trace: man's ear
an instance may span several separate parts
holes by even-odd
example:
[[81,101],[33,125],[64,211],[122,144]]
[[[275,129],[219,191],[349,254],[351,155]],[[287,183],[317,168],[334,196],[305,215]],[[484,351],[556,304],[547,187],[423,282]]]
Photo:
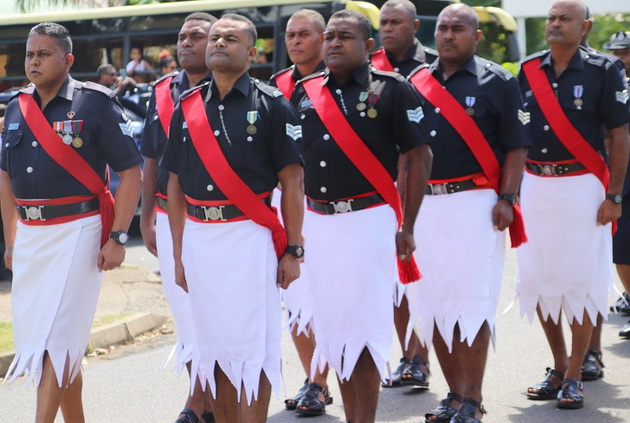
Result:
[[74,62],[74,58],[73,54],[69,53],[64,58],[66,68],[70,69]]
[[370,38],[365,41],[366,52],[369,53],[373,50],[375,44],[375,40],[372,38]]

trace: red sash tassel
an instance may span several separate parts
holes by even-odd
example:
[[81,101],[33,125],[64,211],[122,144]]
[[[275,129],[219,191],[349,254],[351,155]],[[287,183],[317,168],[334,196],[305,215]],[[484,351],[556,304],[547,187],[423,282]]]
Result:
[[[496,156],[479,128],[473,119],[465,113],[464,109],[457,101],[431,74],[427,68],[423,68],[412,76],[410,80],[419,92],[433,105],[440,108],[444,117],[453,127],[466,143],[481,167],[484,173],[497,193],[499,193],[500,187],[501,170]],[[526,231],[521,209],[519,204],[515,204],[513,208],[513,220],[509,227],[509,231],[512,248],[516,248],[527,241]]]
[[[321,85],[321,78],[316,78],[303,81],[303,86],[319,117],[343,152],[364,176],[395,212],[399,227],[403,220],[403,215],[400,197],[392,178],[382,164],[374,155],[356,133],[336,104],[328,88]],[[409,261],[397,260],[399,276],[402,283],[407,284],[419,280],[421,275],[413,255]]]
[[39,108],[32,95],[21,93],[18,100],[21,112],[26,122],[40,144],[51,158],[91,192],[98,197],[102,224],[101,247],[107,242],[112,228],[114,216],[114,199],[108,188],[108,184],[104,184],[101,178],[91,166],[70,146],[63,144]]
[[233,204],[241,210],[245,215],[256,223],[271,230],[275,250],[279,259],[284,253],[288,244],[286,232],[278,218],[276,209],[267,207],[259,198],[243,181],[234,171],[229,164],[222,151],[207,118],[200,90],[196,91],[181,101],[181,105],[191,138],[196,150],[206,169],[221,190]]

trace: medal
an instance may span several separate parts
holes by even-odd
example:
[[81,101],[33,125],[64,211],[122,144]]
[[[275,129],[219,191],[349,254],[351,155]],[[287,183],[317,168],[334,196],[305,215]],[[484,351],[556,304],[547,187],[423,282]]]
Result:
[[76,136],[72,141],[72,143],[73,147],[77,148],[81,148],[83,144],[83,140],[78,136]]
[[253,135],[257,132],[257,128],[254,124],[256,121],[258,117],[258,111],[248,111],[247,114],[247,120],[249,124],[246,129],[248,134]]
[[472,97],[467,96],[465,99],[466,107],[467,105],[466,114],[469,116],[473,116],[475,112],[474,108],[473,107],[476,101],[476,97]]
[[366,108],[367,107],[365,103],[358,103],[356,107],[357,110],[360,111],[364,111]]
[[373,119],[377,117],[378,116],[378,112],[373,108],[372,107],[367,110],[367,115],[368,117]]
[[62,140],[64,144],[69,145],[72,143],[73,139],[73,137],[68,133],[64,133],[62,137]]
[[368,100],[369,108],[367,111],[367,116],[372,119],[376,118],[378,116],[378,112],[377,111],[374,107],[376,103],[378,100],[378,94],[377,94],[373,92],[369,92],[367,100]]
[[361,92],[359,96],[359,102],[356,106],[356,109],[361,112],[362,111],[364,111],[367,107],[365,103],[365,102],[368,98],[368,92]]
[[581,110],[581,107],[584,103],[582,98],[584,87],[581,85],[575,85],[573,89],[573,94],[575,98],[574,100],[574,104],[578,110]]
[[579,110],[583,104],[583,100],[580,98],[576,98],[574,101],[574,104]]

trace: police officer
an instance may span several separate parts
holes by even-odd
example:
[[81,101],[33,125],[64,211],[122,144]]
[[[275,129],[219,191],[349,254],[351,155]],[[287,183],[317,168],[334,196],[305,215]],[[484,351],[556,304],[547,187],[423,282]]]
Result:
[[[305,78],[298,83],[292,99],[303,124],[306,165],[305,187],[308,209],[305,218],[305,237],[308,241],[309,255],[305,263],[313,288],[314,320],[318,338],[312,368],[329,364],[337,371],[347,420],[354,422],[374,422],[378,399],[379,379],[384,380],[383,365],[390,354],[393,311],[391,304],[391,281],[397,277],[394,255],[408,261],[414,248],[413,227],[430,167],[431,155],[426,134],[420,122],[422,112],[414,88],[400,76],[370,68],[366,58],[375,41],[370,38],[371,26],[367,18],[355,12],[345,10],[334,13],[325,30],[324,49],[325,72]],[[399,197],[394,185],[399,150],[409,155],[409,174],[407,196],[403,216]],[[398,266],[409,282],[418,278],[417,269],[408,262],[399,261]]]
[[[438,52],[421,44],[415,35],[420,25],[415,5],[410,0],[387,0],[380,9],[379,35],[383,46],[371,54],[371,64],[378,69],[397,72],[406,77],[420,65],[427,63],[433,63],[438,56]],[[409,319],[409,307],[406,292],[406,285],[396,282],[394,296],[394,315],[396,330],[403,354],[398,367],[383,387],[409,385],[425,388],[429,386],[429,378],[428,351],[427,347],[422,345],[415,331],[411,335],[409,341],[405,343],[405,334]],[[404,181],[398,181],[399,189],[404,192]],[[400,165],[404,168],[406,161],[402,156]]]
[[[167,132],[174,106],[183,92],[209,79],[209,71],[205,63],[205,52],[208,42],[208,31],[217,18],[204,12],[196,12],[187,16],[178,35],[177,52],[183,71],[162,76],[156,83],[149,102],[142,140],[141,151],[145,158],[141,217],[140,226],[145,245],[150,252],[158,257],[164,291],[176,323],[178,340],[175,346],[176,367],[187,366],[190,373],[194,337],[193,322],[188,295],[175,284],[171,236],[166,213],[167,197],[168,170],[156,163],[162,157],[167,141]],[[194,419],[200,416],[207,422],[212,420],[210,403],[197,379],[195,388],[189,396],[185,407],[180,416],[181,423],[187,422],[186,418]]]
[[[421,95],[426,127],[432,139],[433,164],[427,192],[416,229],[416,239],[423,240],[417,251],[417,258],[424,275],[422,283],[409,285],[407,292],[410,306],[410,330],[416,323],[420,326],[423,339],[432,341],[450,392],[437,409],[426,414],[426,421],[478,422],[483,412],[481,390],[490,338],[495,334],[495,314],[500,291],[505,253],[505,237],[503,232],[519,213],[515,203],[529,144],[524,127],[527,122],[517,80],[500,66],[475,55],[475,50],[482,36],[475,11],[467,5],[457,4],[443,8],[437,19],[435,36],[440,56],[438,60],[413,72],[410,79]],[[452,250],[464,252],[453,266]]]
[[[251,78],[247,72],[256,54],[256,29],[251,21],[239,15],[227,14],[211,26],[205,64],[212,70],[212,81],[185,93],[173,113],[167,147],[163,160],[170,173],[167,190],[169,219],[173,241],[176,283],[189,291],[196,337],[191,374],[200,378],[202,386],[211,388],[213,413],[218,422],[265,422],[271,387],[279,388],[280,378],[281,329],[279,295],[276,285],[285,288],[299,276],[299,261],[305,251],[300,244],[303,212],[303,169],[300,151],[301,131],[295,111],[279,91]],[[283,185],[281,204],[285,229],[281,226],[275,213],[268,206],[270,193],[279,182]]]
[[[587,5],[580,0],[565,0],[552,3],[547,19],[546,38],[551,50],[534,54],[523,62],[519,80],[531,118],[528,128],[532,142],[521,192],[524,216],[527,223],[529,242],[518,249],[519,271],[516,292],[520,301],[521,312],[531,318],[537,312],[553,354],[554,364],[541,383],[527,390],[530,399],[557,399],[558,408],[582,408],[584,403],[581,380],[582,361],[587,351],[590,337],[598,315],[605,317],[608,290],[612,282],[611,261],[611,222],[620,217],[623,181],[628,161],[628,96],[626,88],[616,68],[604,57],[579,47],[582,37],[588,32]],[[559,319],[563,309],[566,313],[572,333],[571,352],[567,354]],[[605,163],[604,128],[610,135],[609,158]]]
[[[112,91],[97,84],[78,82],[68,75],[74,60],[70,36],[66,28],[54,23],[40,23],[30,30],[26,45],[25,71],[32,84],[11,100],[7,110],[2,148],[0,193],[7,249],[5,256],[8,267],[13,269],[12,305],[16,355],[6,377],[11,382],[26,370],[37,387],[36,422],[53,422],[60,404],[65,421],[84,421],[81,397],[81,365],[97,303],[103,270],[115,269],[124,261],[126,232],[135,211],[141,188],[141,157],[133,140],[130,123]],[[115,206],[107,185],[107,164],[121,176]]]
[[[320,415],[324,413],[326,405],[332,403],[332,397],[328,396],[327,368],[322,371],[317,370],[312,381],[308,377],[316,341],[312,319],[312,304],[310,290],[310,280],[303,270],[300,279],[283,292],[283,302],[288,314],[289,325],[294,343],[307,377],[303,386],[295,396],[285,400],[285,407],[289,410],[294,410],[301,415]],[[270,85],[278,87],[285,97],[289,100],[298,80],[309,75],[323,70],[325,66],[322,60],[322,54],[323,34],[326,24],[322,15],[315,10],[307,9],[302,9],[292,15],[288,21],[285,33],[285,43],[289,57],[293,65],[273,75],[270,81]],[[279,197],[276,193],[274,200]]]

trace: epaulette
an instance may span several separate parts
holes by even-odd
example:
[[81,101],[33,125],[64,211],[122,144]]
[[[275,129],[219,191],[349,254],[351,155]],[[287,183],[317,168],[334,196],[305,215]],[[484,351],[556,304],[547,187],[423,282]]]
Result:
[[434,49],[429,47],[423,46],[424,52],[425,52],[425,56],[432,56],[432,58],[430,61],[428,57],[426,57],[426,62],[430,64],[431,63],[436,60],[439,56],[439,55],[438,51]]
[[482,58],[479,58],[480,62],[484,67],[487,71],[491,72],[498,76],[505,81],[507,81],[513,78],[515,76],[506,69],[499,65],[495,63]]
[[370,72],[377,75],[381,76],[390,77],[395,79],[401,82],[406,80],[405,79],[405,78],[398,73],[394,72],[385,71],[377,69],[372,66],[370,66]]
[[591,51],[586,51],[582,53],[582,57],[585,62],[595,66],[602,67],[608,69],[612,64],[612,62],[602,55],[595,53]]
[[271,97],[279,97],[283,96],[282,92],[277,88],[264,83],[258,79],[254,78],[252,78],[253,82],[257,89],[258,89],[263,93]]
[[208,87],[210,83],[210,81],[206,81],[206,82],[191,88],[183,92],[180,97],[180,101],[186,98],[195,92],[195,91],[203,89],[204,87]]
[[525,63],[536,58],[539,58],[543,56],[548,53],[549,53],[549,50],[543,50],[538,52],[537,52],[530,55],[525,58],[522,62],[523,63]]
[[325,71],[322,70],[322,71],[311,74],[297,81],[297,83],[302,83],[300,82],[304,81],[316,78],[322,77],[325,75]]
[[408,80],[422,69],[424,68],[428,68],[430,66],[428,63],[424,63],[413,69],[409,74],[407,78],[407,80]]
[[180,71],[176,71],[169,73],[162,76],[158,78],[155,82],[156,85],[162,81],[166,79],[171,77],[175,77],[179,72]]
[[277,72],[271,76],[270,81],[275,79],[278,76],[287,72],[292,72],[294,68],[294,65],[293,65],[289,67],[281,70]]
[[97,83],[91,81],[81,82],[75,82],[75,88],[83,89],[87,89],[99,92],[107,96],[113,98],[117,95],[109,88]]

